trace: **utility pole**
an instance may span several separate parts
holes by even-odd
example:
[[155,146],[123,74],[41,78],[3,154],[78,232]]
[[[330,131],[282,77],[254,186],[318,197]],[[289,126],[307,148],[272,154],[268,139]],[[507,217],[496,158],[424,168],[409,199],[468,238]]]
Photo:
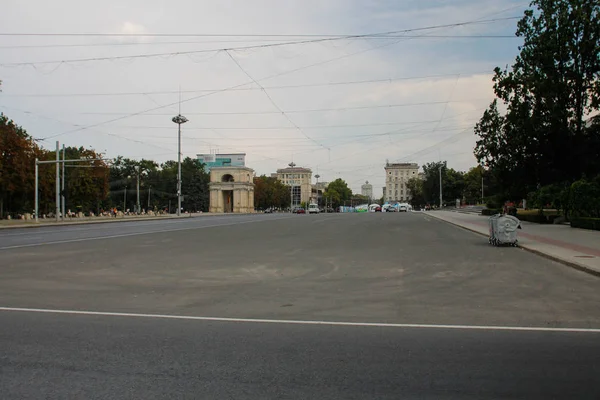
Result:
[[150,210],[151,198],[151,186],[149,186],[148,193],[148,201],[147,210]]
[[315,175],[316,181],[316,199],[317,209],[319,206],[319,181],[320,175],[318,174]]
[[440,163],[439,172],[439,183],[440,189],[439,187],[440,193],[440,210],[443,206],[442,193],[442,166]]
[[180,216],[181,208],[181,166],[181,124],[188,122],[188,119],[180,114],[172,118],[172,121],[178,125],[178,167],[177,190],[177,195],[178,201],[177,216]]
[[481,204],[484,204],[484,174],[483,176],[484,171],[483,166],[483,162],[481,165]]
[[127,185],[125,185],[124,194],[124,202],[123,213],[125,216],[126,210],[126,201],[127,189]]
[[56,141],[56,189],[56,194],[55,199],[56,205],[55,210],[56,218],[56,222],[59,222],[60,214],[60,158],[60,150],[59,143],[60,142]]
[[35,221],[38,222],[39,208],[39,191],[38,187],[39,167],[38,158],[36,158],[35,161],[35,196],[34,200],[35,208]]
[[292,178],[291,179],[291,193],[290,191],[291,196],[291,200],[290,211],[294,212],[293,211],[294,199],[294,186],[295,180],[293,172],[293,168],[297,165],[293,162],[292,162],[287,165],[292,169],[291,174]]
[[136,213],[138,213],[138,215],[141,211],[140,198],[140,166],[137,166],[137,194],[136,209]]
[[62,152],[62,158],[63,162],[61,168],[62,166],[62,176],[61,183],[62,187],[61,196],[61,206],[62,216],[63,222],[65,219],[65,195],[64,197],[65,189],[65,167],[66,153],[65,146],[63,143]]

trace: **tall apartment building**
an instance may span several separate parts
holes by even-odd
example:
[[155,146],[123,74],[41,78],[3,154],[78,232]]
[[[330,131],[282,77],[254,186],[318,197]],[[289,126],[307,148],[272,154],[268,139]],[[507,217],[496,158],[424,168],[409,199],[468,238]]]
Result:
[[386,163],[385,169],[386,179],[386,185],[384,193],[385,201],[390,202],[402,202],[409,201],[411,197],[406,185],[409,179],[418,177],[419,167],[417,163]]
[[312,187],[311,183],[312,177],[312,172],[309,168],[295,167],[287,167],[289,168],[277,169],[277,179],[286,185],[291,186],[292,196],[292,206],[298,206],[303,202],[309,203],[311,200]]
[[371,199],[373,195],[373,187],[367,180],[361,187],[361,195]]

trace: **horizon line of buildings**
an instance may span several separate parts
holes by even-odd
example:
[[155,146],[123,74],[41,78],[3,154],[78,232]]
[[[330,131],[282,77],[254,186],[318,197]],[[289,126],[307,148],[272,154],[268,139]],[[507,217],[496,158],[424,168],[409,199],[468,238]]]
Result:
[[[292,204],[297,205],[304,203],[315,203],[320,204],[323,193],[328,186],[328,182],[322,182],[312,183],[312,169],[304,167],[297,167],[292,163],[289,167],[279,169],[270,176],[291,187]],[[424,174],[419,171],[419,165],[415,163],[385,163],[385,185],[383,189],[383,201],[389,203],[410,201],[411,195],[407,187],[408,180],[412,178],[424,179]],[[245,161],[246,153],[224,153],[222,154],[197,154],[197,159],[203,163],[207,172],[214,167],[245,167]],[[373,185],[367,181],[361,187],[361,195],[373,200]]]

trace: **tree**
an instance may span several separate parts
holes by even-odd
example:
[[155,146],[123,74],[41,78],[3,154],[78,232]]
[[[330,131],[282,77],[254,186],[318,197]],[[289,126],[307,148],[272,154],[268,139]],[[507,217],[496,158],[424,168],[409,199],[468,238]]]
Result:
[[254,190],[255,202],[255,207],[263,210],[271,207],[280,208],[285,208],[289,206],[291,197],[290,187],[283,184],[282,182],[275,178],[263,175],[254,178],[254,182],[255,186]]
[[534,0],[530,3],[536,10],[527,10],[518,24],[516,35],[523,38],[524,44],[519,48],[520,52],[510,70],[497,68],[493,79],[495,95],[505,104],[507,110],[504,116],[499,114],[497,100],[492,103],[475,128],[475,134],[479,136],[475,150],[476,158],[485,164],[498,181],[505,196],[523,198],[527,193],[547,184],[578,179],[585,172],[590,173],[590,162],[594,174],[600,173],[600,163],[597,158],[598,131],[586,126],[585,121],[600,108],[600,59],[598,55],[600,48],[600,6],[597,1],[581,0]]
[[[0,218],[3,218],[6,214],[29,213],[33,212],[35,158],[45,160],[50,158],[48,152],[39,148],[31,136],[21,127],[17,125],[5,115],[0,112]],[[51,169],[47,166],[39,166],[40,175],[45,179],[40,179],[40,204],[48,208],[49,204],[44,201],[55,196],[55,174],[50,175]],[[56,201],[52,198],[52,205]],[[52,188],[52,196],[49,196]]]
[[444,176],[447,170],[447,165],[446,161],[442,162],[434,162],[426,163],[423,167],[425,178],[423,182],[423,194],[425,202],[434,205],[439,205],[439,198],[440,184],[439,186],[440,167],[442,170],[442,176]]
[[421,207],[426,203],[424,195],[423,186],[423,180],[419,178],[411,178],[407,181],[406,185],[411,197],[410,204],[414,207]]
[[325,191],[324,195],[331,203],[333,208],[336,208],[343,204],[344,201],[348,201],[352,196],[352,190],[348,186],[346,182],[340,178],[338,178],[330,183]]
[[76,162],[65,165],[65,191],[64,193],[66,210],[87,212],[91,211],[98,213],[100,209],[105,207],[104,201],[106,200],[109,192],[109,177],[110,171],[105,161],[96,159],[102,158],[102,154],[98,153],[91,149],[86,149],[82,147],[67,147],[65,150],[65,158],[68,160],[79,160],[88,159],[94,161],[84,162]]
[[210,178],[208,173],[204,169],[204,165],[197,159],[191,159],[190,157],[186,157],[182,162],[182,192],[184,196],[183,206],[185,210],[192,212],[197,212],[201,211],[206,212],[209,208],[209,186]]
[[471,168],[468,172],[463,175],[464,188],[463,192],[463,196],[465,200],[468,204],[477,204],[481,202],[482,198],[482,193],[483,175],[484,171],[483,166],[479,165],[476,167]]

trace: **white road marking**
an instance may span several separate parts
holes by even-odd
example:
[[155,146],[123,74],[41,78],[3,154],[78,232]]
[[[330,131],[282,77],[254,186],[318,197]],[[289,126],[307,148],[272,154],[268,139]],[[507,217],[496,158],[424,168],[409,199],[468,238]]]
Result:
[[22,248],[33,247],[55,244],[60,244],[78,242],[107,239],[142,235],[146,235],[160,233],[181,231],[202,229],[207,228],[227,226],[259,222],[286,219],[294,217],[286,216],[288,217],[257,219],[253,220],[229,223],[199,226],[182,228],[147,231],[143,232],[135,232],[123,234],[99,236],[94,237],[70,239],[38,243],[34,243],[19,245],[0,247],[0,250],[6,250]]
[[296,320],[261,319],[245,318],[210,317],[175,315],[131,313],[88,311],[45,309],[29,308],[0,307],[0,311],[58,314],[71,315],[99,316],[120,317],[160,319],[169,319],[199,321],[226,322],[251,323],[311,325],[334,326],[367,327],[415,328],[430,329],[449,329],[472,330],[507,331],[558,332],[593,333],[600,333],[600,328],[565,328],[543,327],[499,326],[465,325],[429,324],[385,323],[351,322]]

